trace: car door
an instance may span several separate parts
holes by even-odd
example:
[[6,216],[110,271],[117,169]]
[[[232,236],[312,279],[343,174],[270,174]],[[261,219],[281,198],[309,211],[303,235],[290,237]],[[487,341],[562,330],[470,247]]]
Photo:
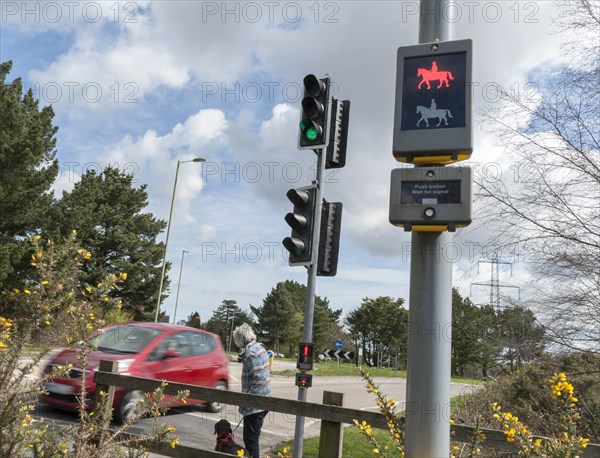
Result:
[[[189,333],[185,332],[177,332],[168,336],[161,342],[156,347],[149,355],[147,361],[147,371],[152,378],[163,379],[168,381],[187,384],[192,383],[192,367],[190,359],[190,343]],[[172,352],[167,353],[168,349]]]
[[191,349],[194,369],[193,370],[194,384],[211,387],[216,383],[218,379],[215,375],[222,366],[222,362],[216,357],[215,350],[217,346],[214,337],[209,334],[197,332],[189,332],[192,341]]

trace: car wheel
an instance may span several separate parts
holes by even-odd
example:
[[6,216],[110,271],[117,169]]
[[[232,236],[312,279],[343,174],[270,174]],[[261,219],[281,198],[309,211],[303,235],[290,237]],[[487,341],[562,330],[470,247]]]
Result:
[[[223,407],[223,404],[219,402],[207,402],[206,407],[207,411],[211,413],[217,413],[221,411]],[[223,381],[218,381],[213,387],[213,389],[223,390],[227,390],[227,384]]]
[[124,423],[130,421],[143,410],[142,404],[144,396],[143,392],[136,390],[127,392],[123,397],[118,407],[115,411],[114,417],[117,422]]

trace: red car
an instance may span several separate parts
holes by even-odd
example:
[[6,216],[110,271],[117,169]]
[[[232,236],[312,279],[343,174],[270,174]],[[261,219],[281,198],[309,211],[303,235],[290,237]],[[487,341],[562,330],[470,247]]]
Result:
[[[102,359],[118,361],[118,372],[122,374],[227,390],[228,386],[228,359],[218,336],[208,332],[184,326],[162,323],[132,322],[109,326],[101,329],[91,342],[98,349],[89,353],[86,375],[87,406],[91,406],[95,386],[93,376]],[[55,377],[43,384],[47,393],[41,396],[44,401],[54,406],[69,410],[76,410],[79,405],[76,397],[80,394],[82,377],[84,372],[77,358],[80,351],[65,349],[55,355],[45,369],[44,374],[51,374],[54,366],[72,366],[67,377]],[[129,420],[135,413],[140,400],[143,396],[143,392],[116,387],[113,407],[115,420],[123,422]],[[189,399],[185,404],[205,403],[210,412],[219,412],[222,406],[218,403]]]

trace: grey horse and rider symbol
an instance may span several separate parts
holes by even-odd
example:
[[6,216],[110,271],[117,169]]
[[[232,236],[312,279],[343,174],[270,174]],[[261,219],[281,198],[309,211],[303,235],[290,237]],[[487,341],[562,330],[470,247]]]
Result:
[[[448,118],[453,118],[453,117],[449,109],[442,108],[438,109],[435,99],[432,99],[429,107],[418,105],[415,112],[421,116],[417,123],[417,128],[424,120],[426,127],[429,127],[429,119],[438,119],[437,128],[443,123],[448,127]],[[427,89],[431,89],[430,81],[440,81],[436,89],[440,88],[444,85],[449,88],[449,80],[454,80],[453,74],[449,71],[439,71],[436,61],[433,61],[431,69],[421,68],[418,69],[418,74],[422,79],[418,86],[419,90],[423,84],[427,84]]]

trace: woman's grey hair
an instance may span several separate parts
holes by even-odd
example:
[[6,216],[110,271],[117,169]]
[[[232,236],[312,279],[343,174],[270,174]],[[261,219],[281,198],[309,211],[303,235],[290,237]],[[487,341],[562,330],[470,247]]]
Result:
[[251,326],[245,323],[234,329],[233,335],[233,339],[235,344],[238,348],[242,348],[246,346],[249,342],[256,341],[256,335],[253,330]]

